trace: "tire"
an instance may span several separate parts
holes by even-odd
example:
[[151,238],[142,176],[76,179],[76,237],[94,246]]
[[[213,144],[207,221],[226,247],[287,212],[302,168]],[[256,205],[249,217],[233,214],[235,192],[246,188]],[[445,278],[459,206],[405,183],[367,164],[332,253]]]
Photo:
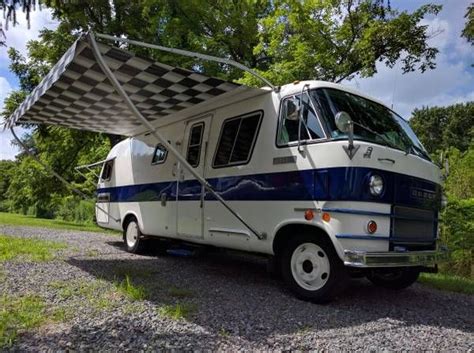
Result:
[[144,252],[146,247],[146,241],[143,237],[143,235],[140,230],[138,223],[135,217],[130,218],[124,228],[123,235],[123,239],[127,252],[136,254],[140,254]]
[[289,240],[281,255],[281,270],[282,276],[287,286],[298,298],[316,303],[325,303],[331,301],[343,289],[347,279],[347,272],[342,262],[339,258],[331,242],[314,234],[307,233],[296,236]]
[[390,289],[396,290],[400,290],[408,287],[412,285],[418,279],[420,272],[417,268],[411,268],[399,268],[387,270],[375,270],[370,273],[367,277],[374,285]]

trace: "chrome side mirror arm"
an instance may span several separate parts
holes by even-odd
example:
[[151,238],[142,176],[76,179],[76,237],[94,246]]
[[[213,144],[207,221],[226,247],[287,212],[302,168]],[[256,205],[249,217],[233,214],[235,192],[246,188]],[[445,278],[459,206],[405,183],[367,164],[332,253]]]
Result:
[[344,150],[348,156],[351,161],[355,155],[360,147],[361,146],[355,146],[354,143],[354,124],[352,120],[347,124],[349,125],[348,138],[348,145],[343,147]]

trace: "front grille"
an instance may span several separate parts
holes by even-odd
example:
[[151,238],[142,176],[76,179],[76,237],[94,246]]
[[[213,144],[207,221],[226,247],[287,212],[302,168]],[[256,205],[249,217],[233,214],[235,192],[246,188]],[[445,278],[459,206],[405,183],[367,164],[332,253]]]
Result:
[[391,240],[392,246],[400,245],[405,246],[410,246],[410,250],[418,249],[417,250],[432,248],[434,245],[436,234],[436,213],[432,210],[428,210],[399,206],[393,206],[392,229]]

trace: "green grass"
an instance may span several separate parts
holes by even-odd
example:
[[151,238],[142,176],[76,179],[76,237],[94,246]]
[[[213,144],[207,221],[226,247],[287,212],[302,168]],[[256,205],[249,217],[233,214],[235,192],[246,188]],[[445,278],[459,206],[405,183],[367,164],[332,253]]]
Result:
[[31,238],[23,238],[0,235],[0,262],[19,259],[29,261],[48,261],[53,260],[56,256],[56,251],[66,248],[66,244],[65,243],[49,241]]
[[48,320],[46,313],[46,304],[42,299],[36,296],[13,297],[13,296],[2,295],[0,298],[0,348],[7,348],[11,346],[15,340],[19,332],[40,326],[43,323]]
[[455,292],[473,295],[474,293],[474,280],[457,276],[441,274],[422,273],[418,281],[423,284],[437,289]]
[[178,303],[174,305],[164,305],[158,308],[157,310],[160,315],[174,320],[189,319],[195,313],[197,309],[196,305],[187,303]]
[[71,222],[64,221],[56,219],[48,219],[36,218],[32,216],[28,216],[19,214],[0,212],[0,224],[6,225],[21,226],[39,227],[57,229],[64,229],[73,230],[94,232],[111,233],[117,234],[118,232],[101,228],[96,225],[92,224],[82,224]]
[[129,275],[126,275],[124,280],[117,284],[116,283],[116,287],[120,293],[121,293],[130,299],[135,300],[143,300],[147,298],[148,296],[148,292],[145,287],[132,283],[132,282]]

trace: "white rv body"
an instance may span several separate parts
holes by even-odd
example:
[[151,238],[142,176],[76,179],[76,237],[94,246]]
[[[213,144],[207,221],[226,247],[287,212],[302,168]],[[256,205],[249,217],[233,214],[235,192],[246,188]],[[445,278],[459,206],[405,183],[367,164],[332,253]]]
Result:
[[[354,141],[359,148],[353,159],[349,158],[343,147],[347,145],[347,140],[323,139],[299,146],[277,147],[276,139],[282,100],[289,96],[301,94],[304,86],[309,89],[332,88],[374,100],[344,86],[318,81],[305,81],[283,86],[279,92],[269,91],[253,97],[243,97],[236,95],[223,99],[210,101],[192,115],[181,116],[176,114],[161,120],[155,127],[186,157],[192,125],[204,123],[198,170],[212,185],[227,184],[216,188],[222,197],[250,224],[268,236],[262,241],[256,237],[220,203],[212,199],[186,169],[181,166],[173,155],[168,153],[163,163],[151,164],[157,141],[145,133],[122,141],[112,148],[106,160],[114,160],[110,180],[98,180],[98,200],[111,200],[97,204],[107,209],[117,222],[97,209],[97,219],[99,226],[123,231],[129,217],[134,215],[143,234],[265,254],[274,255],[276,238],[283,228],[298,225],[314,227],[328,235],[340,259],[350,266],[349,253],[381,253],[390,251],[391,229],[394,203],[346,197],[335,199],[328,194],[320,199],[302,197],[285,186],[278,187],[278,180],[272,180],[268,186],[264,180],[281,178],[282,183],[298,182],[294,175],[317,170],[313,176],[329,178],[321,183],[334,183],[330,174],[336,167],[346,174],[358,170],[404,176],[438,187],[441,182],[440,169],[432,163],[414,154],[372,142]],[[215,168],[213,163],[223,124],[229,118],[245,116],[251,114],[262,114],[260,124],[249,162],[241,165]],[[366,227],[369,221],[377,222],[376,234],[369,234]],[[314,218],[307,220],[304,213],[308,210],[314,211]],[[408,186],[409,192],[417,194],[416,187]],[[329,222],[322,219],[324,212],[330,215]],[[433,197],[433,189],[423,196]],[[355,188],[361,189],[367,186],[354,184]],[[314,181],[314,188],[320,188],[320,183]],[[202,190],[196,198],[196,187]],[[349,174],[344,180],[353,180]],[[332,192],[332,185],[325,192]]]

